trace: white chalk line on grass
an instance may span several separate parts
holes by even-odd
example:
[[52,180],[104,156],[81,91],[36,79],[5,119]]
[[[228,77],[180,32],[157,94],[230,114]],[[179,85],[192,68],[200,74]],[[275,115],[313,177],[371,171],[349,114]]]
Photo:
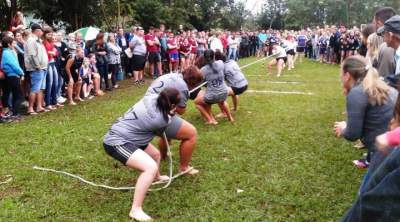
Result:
[[4,181],[0,182],[0,185],[10,183],[13,179],[14,178],[10,175],[6,175],[5,178],[8,178]]
[[[268,77],[268,74],[262,75],[258,74],[260,75],[250,74],[245,76],[250,77]],[[287,74],[289,75],[284,75],[280,77],[277,78],[288,77],[302,77],[299,75],[293,75]]]
[[269,94],[284,94],[301,95],[315,95],[315,94],[311,92],[307,92],[291,91],[280,91],[264,90],[249,90],[246,92],[250,93],[254,93]]
[[[266,83],[279,84],[296,84],[294,85],[299,84],[304,84],[300,82],[290,81],[262,81]],[[259,80],[251,80],[254,81],[261,81]]]

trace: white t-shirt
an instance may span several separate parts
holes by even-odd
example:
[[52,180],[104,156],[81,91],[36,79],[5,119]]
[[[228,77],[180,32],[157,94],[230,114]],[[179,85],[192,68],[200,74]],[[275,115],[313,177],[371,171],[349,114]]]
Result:
[[221,52],[223,52],[223,47],[222,43],[220,39],[216,37],[213,37],[211,40],[210,45],[210,49],[214,51],[215,53],[218,49]]

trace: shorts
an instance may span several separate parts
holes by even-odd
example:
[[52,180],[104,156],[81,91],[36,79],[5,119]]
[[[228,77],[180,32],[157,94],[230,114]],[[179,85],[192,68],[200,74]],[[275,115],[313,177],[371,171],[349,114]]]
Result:
[[144,70],[145,65],[146,61],[146,57],[143,55],[133,55],[132,60],[132,67],[133,71],[140,71]]
[[[79,78],[79,74],[75,72],[72,72],[71,70],[71,76],[74,82],[74,83],[78,82]],[[66,77],[66,82],[69,83],[70,79],[68,75]]]
[[287,61],[287,57],[278,57],[280,58],[276,58],[277,63],[281,58],[284,62],[285,64]]
[[231,87],[233,92],[234,92],[235,95],[240,95],[242,94],[247,90],[248,86],[247,84],[246,86],[238,88],[234,87]]
[[181,53],[179,54],[180,56],[180,58],[185,58],[183,59],[189,58],[190,54],[186,55]]
[[43,81],[45,82],[45,72],[44,70],[40,70],[38,71],[34,71],[30,72],[31,86],[31,93],[37,93],[41,90]]
[[175,62],[179,61],[179,57],[178,53],[169,53],[169,56],[170,62]]
[[189,94],[189,97],[191,100],[195,100],[197,96],[201,90],[201,88],[198,88],[198,89],[194,91]]
[[143,147],[139,147],[130,143],[126,143],[122,145],[109,145],[105,143],[103,143],[103,147],[104,147],[106,153],[115,159],[119,161],[123,164],[126,165],[126,163],[130,157],[135,151],[139,149],[144,150],[148,147],[147,146]]
[[289,55],[295,56],[296,53],[295,53],[294,49],[290,49],[292,50],[288,50],[287,53]]
[[320,48],[319,54],[320,53],[322,55],[324,55],[326,52],[326,48]]
[[207,90],[204,96],[204,102],[210,105],[219,103],[225,101],[228,95],[228,92],[219,94],[217,95],[218,94],[213,95],[207,94]]
[[175,115],[171,118],[171,122],[165,130],[165,135],[166,133],[167,138],[175,139],[177,134],[181,127],[184,121],[182,118],[177,115]]
[[306,52],[305,51],[305,47],[297,47],[297,50],[296,51],[300,53]]
[[148,62],[151,64],[157,63],[161,61],[161,57],[160,53],[156,52],[150,52],[148,56]]
[[88,77],[86,78],[82,78],[82,84],[85,84],[90,85],[90,82]]

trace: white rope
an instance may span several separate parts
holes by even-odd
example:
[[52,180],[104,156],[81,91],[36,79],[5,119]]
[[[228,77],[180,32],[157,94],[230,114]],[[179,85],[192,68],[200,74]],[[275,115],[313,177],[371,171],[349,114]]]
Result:
[[8,179],[4,180],[6,181],[0,182],[0,185],[10,183],[13,179],[14,178],[10,175],[9,175],[4,176]]
[[[87,180],[77,175],[73,174],[63,171],[56,170],[48,168],[45,168],[37,166],[33,166],[33,169],[47,172],[51,172],[55,173],[60,174],[74,178],[84,183],[92,186],[97,187],[113,190],[134,190],[135,188],[134,186],[128,187],[130,186],[120,187],[114,187],[102,184],[97,184],[93,182]],[[169,179],[165,181],[157,181],[151,184],[153,185],[157,185],[167,183],[162,187],[153,189],[149,189],[149,191],[158,191],[166,188],[169,187],[173,180],[189,172],[194,168],[190,167],[186,170],[175,175],[173,175],[173,164],[170,146],[167,139],[165,132],[163,134],[163,139],[165,140],[167,147],[167,152],[169,159]]]
[[[47,172],[51,172],[64,175],[67,176],[77,179],[82,182],[95,187],[99,187],[112,190],[132,190],[136,188],[134,187],[114,187],[102,184],[97,184],[93,182],[87,180],[77,175],[62,171],[37,166],[33,166],[33,169]],[[166,183],[163,187],[153,189],[149,189],[149,191],[158,191],[167,188],[171,184],[173,180],[189,172],[194,168],[190,167],[185,171],[179,173],[173,176],[173,168],[172,157],[170,147],[165,132],[163,134],[163,139],[164,139],[167,146],[170,167],[169,168],[169,180],[167,181],[159,181],[152,183],[152,185],[156,185]],[[241,67],[240,68],[242,69],[259,62],[270,57],[271,57],[275,55],[271,55]],[[207,84],[207,81],[201,84],[190,91],[188,93],[192,93]]]

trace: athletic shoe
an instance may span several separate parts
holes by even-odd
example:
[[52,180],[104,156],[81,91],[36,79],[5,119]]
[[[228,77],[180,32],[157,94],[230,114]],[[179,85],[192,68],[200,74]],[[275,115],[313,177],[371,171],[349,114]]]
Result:
[[369,167],[369,162],[365,159],[362,159],[358,160],[353,160],[353,162],[356,166],[357,168],[361,169],[365,169]]
[[9,118],[13,115],[12,111],[8,111],[8,112],[3,114],[2,117],[5,118]]
[[364,149],[365,147],[365,145],[359,140],[354,146],[355,148],[360,149]]
[[61,96],[57,98],[57,103],[61,104],[65,103],[67,99]]
[[0,123],[10,123],[14,121],[10,118],[6,118],[2,117],[0,119]]

